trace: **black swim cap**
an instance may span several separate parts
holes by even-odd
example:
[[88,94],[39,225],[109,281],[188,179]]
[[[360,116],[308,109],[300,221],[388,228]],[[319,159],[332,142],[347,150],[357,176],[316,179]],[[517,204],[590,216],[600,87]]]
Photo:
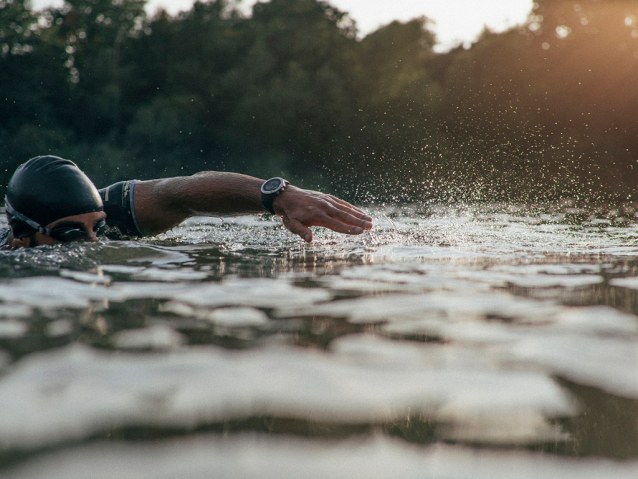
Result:
[[[64,217],[99,211],[103,210],[102,200],[96,188],[88,177],[72,161],[53,156],[42,156],[31,159],[17,168],[8,185],[6,199],[16,211],[43,226]],[[35,231],[23,222],[8,213],[7,215],[16,237],[22,237]]]

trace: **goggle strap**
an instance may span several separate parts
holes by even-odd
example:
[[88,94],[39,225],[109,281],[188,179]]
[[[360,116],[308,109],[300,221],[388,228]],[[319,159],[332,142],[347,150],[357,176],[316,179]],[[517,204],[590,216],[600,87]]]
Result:
[[38,223],[15,210],[10,203],[7,197],[5,197],[5,210],[9,212],[12,215],[38,231],[39,232],[46,235],[50,235],[51,230],[42,226]]

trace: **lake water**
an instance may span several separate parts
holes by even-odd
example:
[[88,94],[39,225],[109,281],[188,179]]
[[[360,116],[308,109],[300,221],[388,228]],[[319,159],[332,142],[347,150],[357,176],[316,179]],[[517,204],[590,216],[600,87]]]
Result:
[[638,477],[638,222],[634,209],[577,209],[564,204],[537,208],[502,205],[460,206],[427,206],[371,209],[376,228],[368,234],[352,238],[317,229],[315,242],[308,246],[281,228],[280,222],[257,217],[192,219],[170,233],[145,241],[66,245],[0,253],[0,476],[12,478],[173,478],[246,477],[619,478]]

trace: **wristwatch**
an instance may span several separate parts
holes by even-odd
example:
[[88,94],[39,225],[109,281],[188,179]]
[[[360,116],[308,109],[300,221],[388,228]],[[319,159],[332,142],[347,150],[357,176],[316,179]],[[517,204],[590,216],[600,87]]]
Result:
[[274,177],[263,183],[261,187],[261,199],[263,207],[272,214],[276,214],[273,207],[273,202],[276,197],[282,193],[289,184],[289,182],[279,177]]

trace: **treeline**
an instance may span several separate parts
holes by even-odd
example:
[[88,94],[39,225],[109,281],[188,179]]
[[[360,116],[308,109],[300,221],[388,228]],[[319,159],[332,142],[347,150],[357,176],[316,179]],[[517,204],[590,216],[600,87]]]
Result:
[[638,4],[633,0],[537,0],[526,25],[498,34],[486,31],[473,46],[438,55],[427,18],[391,23],[360,39],[348,14],[321,0],[273,0],[255,5],[250,16],[245,16],[228,0],[196,2],[190,10],[173,16],[161,11],[149,18],[144,10],[145,0],[67,0],[63,7],[33,12],[27,0],[0,0],[0,190],[4,188],[15,167],[31,156],[54,153],[77,161],[99,186],[125,178],[147,178],[188,174],[204,169],[240,171],[259,176],[285,175],[304,185],[331,190],[355,200],[510,199],[630,197],[638,178],[638,41]]

